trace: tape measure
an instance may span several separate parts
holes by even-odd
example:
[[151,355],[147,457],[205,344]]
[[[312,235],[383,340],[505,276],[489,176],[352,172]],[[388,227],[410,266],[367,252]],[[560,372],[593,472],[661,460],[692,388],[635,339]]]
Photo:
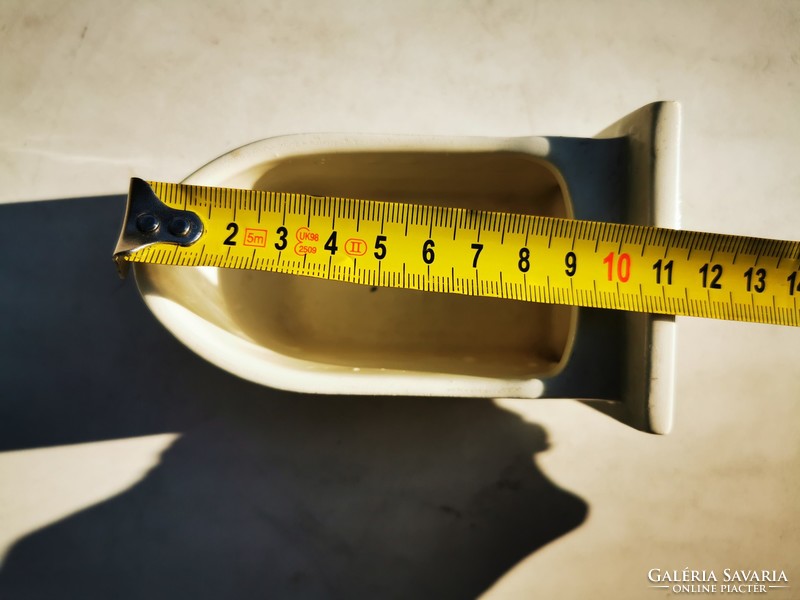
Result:
[[133,178],[124,225],[114,258],[122,270],[131,262],[184,266],[201,266],[272,271],[366,285],[495,297],[514,300],[800,326],[800,242],[466,209],[369,200],[149,182]]

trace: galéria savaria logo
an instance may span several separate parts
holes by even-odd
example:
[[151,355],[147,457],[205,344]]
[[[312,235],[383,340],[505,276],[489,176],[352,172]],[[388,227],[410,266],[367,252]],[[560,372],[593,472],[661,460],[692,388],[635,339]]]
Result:
[[647,578],[650,583],[649,587],[655,589],[669,590],[674,594],[763,594],[774,592],[778,598],[777,592],[786,592],[791,589],[788,578],[783,570],[757,570],[735,569],[726,568],[721,571],[709,570],[695,570],[687,568],[680,570],[673,570],[653,568],[647,572]]

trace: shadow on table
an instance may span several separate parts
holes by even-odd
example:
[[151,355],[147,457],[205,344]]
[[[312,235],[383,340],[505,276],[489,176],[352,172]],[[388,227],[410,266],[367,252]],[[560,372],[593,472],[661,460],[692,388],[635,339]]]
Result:
[[532,457],[547,447],[546,432],[485,400],[308,396],[275,391],[242,381],[202,361],[174,340],[145,309],[132,280],[119,281],[110,257],[124,202],[122,196],[0,206],[0,309],[4,318],[0,340],[0,450],[11,450],[171,432],[182,434],[144,479],[121,494],[26,536],[12,547],[0,573],[0,598],[65,598],[412,597],[461,598],[477,596],[528,554],[578,526],[585,519],[587,504],[556,486],[537,467]]

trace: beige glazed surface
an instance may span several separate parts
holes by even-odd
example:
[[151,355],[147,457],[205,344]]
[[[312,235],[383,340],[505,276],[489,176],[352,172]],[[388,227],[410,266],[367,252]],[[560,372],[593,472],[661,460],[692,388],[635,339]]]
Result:
[[[275,387],[337,393],[382,393],[369,376],[392,378],[391,394],[536,396],[540,388],[535,378],[555,375],[568,359],[576,325],[577,308],[354,285],[273,273],[203,268],[170,269],[151,265],[136,265],[137,278],[149,306],[176,335],[206,358],[247,378]],[[434,138],[395,136],[302,136],[270,139],[247,146],[214,161],[186,180],[190,183],[506,211],[570,218],[573,212],[561,173],[546,158],[548,143],[544,138]]]
[[[246,336],[263,346],[292,357],[358,368],[367,367],[502,377],[523,377],[552,373],[565,356],[571,331],[571,308],[448,294],[431,294],[408,290],[370,287],[280,274],[223,269],[218,278],[228,311]],[[377,152],[296,156],[268,165],[254,187],[260,189],[334,196],[388,200],[559,216],[568,216],[568,208],[557,179],[546,165],[522,153],[471,153]]]
[[[354,285],[281,274],[210,268],[176,268],[137,264],[137,280],[148,307],[179,340],[216,365],[261,385],[294,391],[337,394],[527,398],[550,397],[594,398],[626,403],[637,427],[664,434],[671,430],[674,318],[639,314],[616,315],[613,311],[588,312],[572,307]],[[496,138],[326,134],[308,134],[271,138],[234,150],[207,164],[185,181],[192,184],[392,201],[665,226],[677,226],[677,161],[681,108],[672,102],[650,104],[620,119],[596,138],[525,137]],[[578,360],[569,360],[574,348]]]

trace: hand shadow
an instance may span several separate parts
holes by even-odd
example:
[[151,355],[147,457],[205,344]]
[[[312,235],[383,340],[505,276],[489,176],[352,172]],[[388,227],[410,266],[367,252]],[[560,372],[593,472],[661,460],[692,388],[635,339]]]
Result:
[[[554,485],[537,467],[533,456],[547,448],[546,431],[482,399],[308,396],[281,392],[244,382],[202,361],[175,341],[144,308],[132,282],[117,281],[110,255],[124,199],[115,197],[0,206],[0,242],[3,326],[0,349],[4,365],[0,378],[0,449],[7,450],[177,431],[183,434],[144,479],[123,493],[26,536],[12,547],[0,572],[0,598],[65,598],[412,597],[461,598],[478,596],[521,559],[581,524],[587,514],[587,503]],[[39,240],[29,253],[18,253],[22,242]]]

